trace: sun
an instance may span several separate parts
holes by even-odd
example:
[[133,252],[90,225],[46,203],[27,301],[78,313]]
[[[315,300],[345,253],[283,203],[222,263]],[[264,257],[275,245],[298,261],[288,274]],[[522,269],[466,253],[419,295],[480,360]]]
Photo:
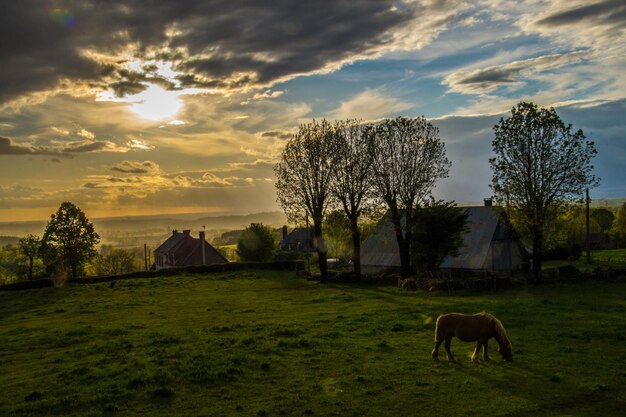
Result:
[[156,85],[150,85],[147,89],[135,95],[128,97],[130,104],[129,109],[144,119],[159,121],[171,118],[179,112],[183,104],[180,99],[181,91],[168,91]]
[[99,101],[106,101],[128,103],[128,109],[141,118],[153,121],[162,121],[172,119],[180,111],[183,106],[181,96],[185,94],[192,94],[197,92],[191,89],[170,91],[154,84],[148,84],[147,88],[140,93],[123,97],[118,97],[111,91],[106,91],[100,94],[97,99]]

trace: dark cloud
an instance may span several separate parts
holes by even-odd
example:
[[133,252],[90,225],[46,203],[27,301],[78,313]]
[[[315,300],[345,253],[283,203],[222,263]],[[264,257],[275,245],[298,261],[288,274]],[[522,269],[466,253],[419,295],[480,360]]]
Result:
[[93,141],[89,140],[85,141],[70,142],[61,146],[34,146],[30,144],[20,145],[15,144],[9,139],[4,137],[0,137],[0,155],[52,155],[61,157],[72,158],[72,154],[77,153],[96,152],[100,151],[123,152],[128,151],[128,147],[121,147],[109,141]]
[[277,130],[274,130],[270,131],[262,132],[261,137],[277,138],[279,139],[286,140],[292,137],[293,133],[286,131]]
[[580,23],[595,24],[599,24],[624,28],[626,25],[626,3],[622,0],[605,0],[596,3],[558,12],[543,18],[536,22],[537,25],[550,26],[570,25]]
[[0,137],[0,155],[55,155],[64,156],[60,150],[50,148],[33,146],[31,145],[19,145],[15,144],[9,139],[4,137]]
[[579,62],[585,57],[586,52],[581,51],[569,52],[571,53],[545,55],[512,62],[505,64],[470,70],[463,70],[454,72],[445,77],[444,84],[448,85],[452,91],[468,94],[473,94],[490,92],[503,85],[516,83],[525,76],[533,73],[551,70]]
[[131,161],[125,160],[116,165],[111,168],[111,170],[123,173],[143,174],[152,173],[158,173],[160,169],[158,164],[152,161],[145,161],[141,162],[137,161]]
[[182,74],[179,78],[183,85],[235,88],[250,85],[268,84],[284,77],[320,70],[331,64],[336,65],[357,56],[366,56],[391,46],[394,41],[393,33],[415,19],[433,17],[434,25],[423,25],[414,30],[424,31],[423,38],[429,38],[444,26],[458,2],[454,0],[431,2],[424,5],[385,0],[343,1],[332,0],[295,2],[288,0],[265,2],[254,0],[233,1],[227,0],[178,2],[167,0],[113,0],[102,2],[71,0],[46,4],[38,0],[4,1],[0,10],[0,27],[4,28],[0,41],[0,102],[28,93],[51,88],[64,80],[84,81],[91,88],[113,88],[117,95],[140,92],[147,82],[156,82],[174,89],[172,83],[156,76],[154,66],[145,66],[139,71],[125,70],[123,56],[132,45],[134,57],[171,61]]

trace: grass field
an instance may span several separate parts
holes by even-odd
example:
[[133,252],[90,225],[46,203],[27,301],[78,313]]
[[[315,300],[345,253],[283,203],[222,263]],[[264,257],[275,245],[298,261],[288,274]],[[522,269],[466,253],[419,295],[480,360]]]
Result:
[[[291,272],[245,272],[120,281],[115,284],[73,285],[60,288],[0,293],[0,415],[5,416],[302,416],[622,416],[626,407],[626,366],[626,283],[583,283],[530,287],[501,292],[441,294],[403,291],[390,287],[327,285],[297,277]],[[490,343],[492,362],[474,365],[469,360],[473,345],[455,340],[451,347],[460,362],[434,362],[430,359],[435,319],[443,311],[474,312],[486,310],[501,318],[513,343],[514,363],[503,362]]]
[[591,252],[591,263],[586,263],[586,252],[583,252],[579,260],[575,261],[560,260],[552,261],[547,261],[543,263],[543,268],[559,267],[569,265],[573,266],[582,271],[590,271],[596,268],[608,269],[609,268],[615,268],[626,269],[626,248],[621,249],[605,250],[597,250]]

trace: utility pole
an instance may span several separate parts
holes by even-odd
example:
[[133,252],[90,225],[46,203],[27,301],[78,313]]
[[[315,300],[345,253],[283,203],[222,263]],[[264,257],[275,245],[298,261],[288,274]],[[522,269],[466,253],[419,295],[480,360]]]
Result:
[[148,271],[148,266],[147,249],[147,245],[148,244],[144,243],[144,257],[145,271]]
[[591,264],[590,243],[590,209],[589,207],[590,203],[589,190],[590,189],[586,188],[586,260],[587,264]]

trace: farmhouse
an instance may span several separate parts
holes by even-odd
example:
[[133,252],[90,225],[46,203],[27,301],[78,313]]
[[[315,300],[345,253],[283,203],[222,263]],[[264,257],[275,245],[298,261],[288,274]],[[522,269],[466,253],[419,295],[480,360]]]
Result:
[[165,268],[217,264],[229,263],[224,256],[223,256],[205,240],[205,235],[204,231],[199,232],[199,239],[191,237],[190,230],[183,230],[181,233],[174,229],[172,235],[154,251],[155,264],[156,270]]
[[296,228],[289,233],[287,233],[287,226],[283,226],[282,231],[282,239],[279,245],[279,250],[284,251],[290,251],[306,253],[310,253],[315,251],[313,233],[312,229],[300,227]]
[[[485,206],[478,206],[464,207],[468,212],[467,231],[463,238],[463,244],[457,256],[447,256],[440,267],[446,272],[462,270],[467,271],[510,272],[521,269],[523,260],[526,252],[523,246],[519,241],[504,215],[491,205],[490,200],[485,200]],[[362,268],[365,273],[374,273],[386,270],[400,269],[400,256],[393,226],[388,216],[385,216],[377,227],[377,231],[363,243],[361,258]]]

